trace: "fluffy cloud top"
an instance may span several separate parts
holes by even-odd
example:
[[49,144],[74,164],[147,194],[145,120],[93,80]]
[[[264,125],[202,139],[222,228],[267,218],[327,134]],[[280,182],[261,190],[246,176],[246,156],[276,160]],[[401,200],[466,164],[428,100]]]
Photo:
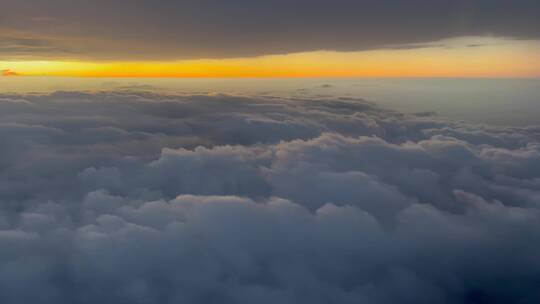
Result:
[[408,115],[382,109],[362,100],[344,98],[294,99],[247,97],[220,95],[176,96],[130,92],[59,92],[48,95],[0,94],[0,302],[5,303],[369,303],[538,303],[540,299],[540,127],[511,128],[493,127],[447,121],[426,114]]

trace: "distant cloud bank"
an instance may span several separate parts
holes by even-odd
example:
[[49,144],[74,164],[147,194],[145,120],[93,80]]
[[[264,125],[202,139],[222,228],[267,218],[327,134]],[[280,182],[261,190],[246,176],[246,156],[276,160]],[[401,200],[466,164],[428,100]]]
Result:
[[439,119],[432,113],[409,115],[383,109],[360,99],[329,97],[314,98],[244,97],[225,95],[170,95],[127,91],[119,92],[58,92],[47,95],[0,94],[0,303],[389,303],[538,303],[540,299],[540,127],[492,127]]

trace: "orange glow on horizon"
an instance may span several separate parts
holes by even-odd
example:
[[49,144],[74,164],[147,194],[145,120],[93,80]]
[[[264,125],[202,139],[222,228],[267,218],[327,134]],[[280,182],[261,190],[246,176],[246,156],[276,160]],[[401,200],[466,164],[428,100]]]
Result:
[[0,70],[8,70],[20,75],[35,76],[119,77],[333,77],[540,77],[540,43],[532,41],[498,42],[490,41],[490,44],[477,47],[439,47],[403,50],[386,50],[355,52],[341,52],[321,51],[249,58],[225,59],[207,59],[172,61],[111,62],[67,61],[0,61]]

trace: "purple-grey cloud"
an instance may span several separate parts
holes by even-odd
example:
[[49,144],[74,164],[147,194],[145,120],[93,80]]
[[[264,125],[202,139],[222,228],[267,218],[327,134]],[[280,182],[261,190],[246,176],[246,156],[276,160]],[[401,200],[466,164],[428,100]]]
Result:
[[292,99],[211,95],[181,96],[126,91],[97,93],[61,92],[44,95],[0,94],[0,233],[0,302],[7,303],[232,303],[536,303],[540,298],[537,286],[540,269],[540,134],[537,127],[493,127],[448,121],[429,115],[408,115],[386,110],[362,100],[332,98],[318,99]]
[[53,0],[49,1],[33,1],[3,0],[0,17],[3,21],[0,30],[0,54],[3,58],[36,57],[111,59],[164,59],[237,57],[319,50],[350,51],[383,48],[399,48],[424,47],[431,42],[451,37],[485,35],[521,39],[539,39],[539,1],[527,0],[508,1],[502,0],[435,1],[415,0],[409,1],[381,0],[333,0],[273,0],[255,1],[245,0],[217,1],[213,0],[115,1],[96,0],[90,1]]

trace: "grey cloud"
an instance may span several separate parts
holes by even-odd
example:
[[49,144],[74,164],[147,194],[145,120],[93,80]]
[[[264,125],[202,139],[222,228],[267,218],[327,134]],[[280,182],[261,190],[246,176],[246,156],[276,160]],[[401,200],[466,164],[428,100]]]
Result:
[[531,303],[539,302],[540,245],[540,134],[537,127],[494,127],[449,121],[430,115],[409,115],[383,109],[361,99],[333,98],[303,99],[215,95],[172,95],[131,91],[114,92],[59,92],[42,95],[4,94],[0,96],[0,299],[4,303],[38,302],[43,303],[241,303]]
[[60,58],[62,57],[66,58],[76,56],[77,52],[70,50],[69,47],[64,46],[64,42],[54,38],[29,38],[24,35],[20,36],[7,35],[2,33],[0,28],[0,50],[1,58],[5,60],[32,59],[38,59],[46,57],[56,57]]
[[418,0],[408,1],[304,0],[296,1],[278,0],[254,1],[244,0],[222,1],[206,0],[202,1],[182,0],[151,1],[147,0],[125,1],[71,1],[63,0],[41,1],[37,0],[27,1],[3,0],[1,13],[3,33],[18,33],[14,38],[25,41],[31,37],[41,37],[48,44],[54,45],[54,49],[41,49],[26,45],[17,56],[15,50],[2,54],[3,57],[37,55],[45,57],[72,57],[102,59],[151,59],[216,58],[250,56],[319,50],[347,51],[386,48],[400,48],[423,47],[442,39],[461,36],[484,35],[524,39],[539,39],[539,7],[538,1],[528,0],[508,1],[502,0],[447,1],[442,0],[430,1]]

